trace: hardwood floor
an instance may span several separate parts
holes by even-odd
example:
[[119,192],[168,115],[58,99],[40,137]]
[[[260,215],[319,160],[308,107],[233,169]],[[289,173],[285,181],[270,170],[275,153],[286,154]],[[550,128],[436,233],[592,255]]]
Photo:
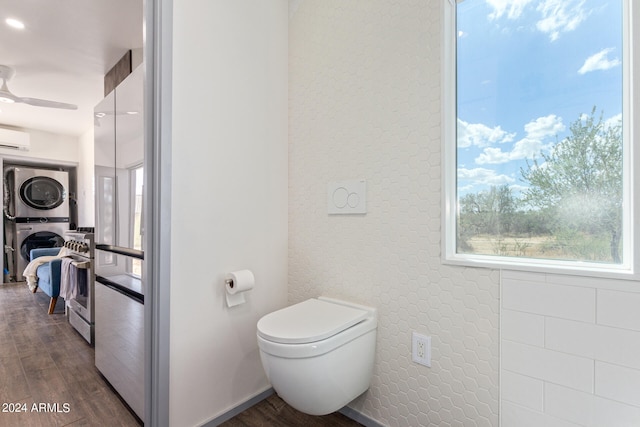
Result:
[[[94,350],[68,323],[64,314],[64,300],[59,300],[52,315],[48,315],[49,298],[43,292],[31,293],[24,283],[0,284],[0,427],[61,426],[125,426],[139,427],[140,423],[131,413],[94,366]],[[360,424],[339,413],[318,417],[310,416],[296,411],[274,394],[223,424],[224,427],[285,427],[360,426]]]
[[59,300],[52,315],[48,315],[49,298],[43,292],[31,293],[24,283],[0,284],[0,427],[31,426],[140,426],[138,422],[99,373],[94,365],[94,350],[68,323],[65,317],[63,301]]
[[231,419],[219,425],[222,427],[296,427],[300,426],[311,427],[321,427],[328,426],[343,427],[360,426],[362,425],[339,413],[334,413],[323,416],[312,416],[299,412],[288,405],[276,395],[274,394]]

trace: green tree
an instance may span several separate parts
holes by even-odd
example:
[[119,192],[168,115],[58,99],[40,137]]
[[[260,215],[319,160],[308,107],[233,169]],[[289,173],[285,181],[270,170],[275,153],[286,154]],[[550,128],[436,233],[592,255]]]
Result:
[[521,168],[522,179],[530,184],[524,195],[524,200],[534,208],[550,215],[556,227],[556,233],[564,233],[568,231],[585,235],[608,235],[611,260],[616,263],[620,263],[621,259],[619,250],[622,230],[622,179],[623,167],[622,126],[620,121],[612,124],[603,122],[602,113],[595,119],[596,107],[590,113],[573,122],[570,126],[571,135],[560,141],[547,153],[541,152],[541,162],[534,158],[532,162],[527,161],[527,168]]
[[511,190],[507,184],[500,186],[492,186],[489,190],[476,193],[471,193],[462,197],[460,201],[460,215],[465,218],[467,226],[471,228],[474,234],[502,234],[510,231],[512,219],[512,215],[515,210],[515,201]]
[[459,204],[460,208],[457,231],[458,252],[475,252],[469,242],[471,237],[485,234],[492,236],[499,237],[511,231],[515,220],[516,202],[511,189],[507,184],[500,186],[492,186],[489,190],[467,194],[461,198]]

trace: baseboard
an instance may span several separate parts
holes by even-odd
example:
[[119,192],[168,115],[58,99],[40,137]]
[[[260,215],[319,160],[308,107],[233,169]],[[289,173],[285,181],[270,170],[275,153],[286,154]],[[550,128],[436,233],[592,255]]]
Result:
[[[225,422],[241,413],[275,393],[274,388],[269,388],[250,399],[235,407],[229,411],[202,425],[202,427],[215,427]],[[355,421],[361,424],[365,427],[386,427],[383,425],[350,407],[346,406],[341,409],[338,412]]]
[[202,427],[214,427],[219,425],[227,421],[237,415],[243,412],[252,406],[260,402],[273,394],[274,392],[273,388],[269,388],[250,399],[235,407],[229,411],[202,425]]
[[361,413],[347,406],[346,406],[339,410],[340,413],[353,420],[361,424],[366,427],[385,427],[385,426]]

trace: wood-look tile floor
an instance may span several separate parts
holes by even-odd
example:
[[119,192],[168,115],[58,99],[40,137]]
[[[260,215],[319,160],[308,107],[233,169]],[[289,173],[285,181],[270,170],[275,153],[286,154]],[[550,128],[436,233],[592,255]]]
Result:
[[[52,315],[47,314],[49,302],[48,296],[40,291],[32,294],[23,282],[0,285],[0,427],[61,426],[141,426],[138,421],[107,383],[94,366],[94,349],[70,326],[65,317],[63,300],[59,300]],[[318,417],[310,416],[296,411],[274,394],[221,425],[227,427],[286,427],[361,426],[360,424],[339,413]]]
[[139,423],[109,386],[94,365],[94,350],[66,321],[62,299],[58,301],[54,314],[47,315],[49,299],[42,291],[32,294],[24,283],[0,284],[0,427],[33,426],[125,426],[138,427]]
[[362,426],[359,423],[339,413],[334,413],[323,416],[312,416],[299,412],[288,405],[275,394],[274,394],[224,423],[220,424],[220,427],[296,427],[300,426],[311,427],[323,427],[328,426],[343,427]]

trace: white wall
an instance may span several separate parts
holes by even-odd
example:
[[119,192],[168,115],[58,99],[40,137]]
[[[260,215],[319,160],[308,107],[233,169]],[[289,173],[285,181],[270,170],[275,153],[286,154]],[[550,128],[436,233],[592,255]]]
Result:
[[640,308],[640,286],[638,282],[504,271],[502,275],[501,336],[501,427],[550,426],[580,426],[584,427],[611,426],[619,427],[640,425]]
[[29,151],[20,151],[4,148],[0,148],[0,155],[8,159],[12,158],[39,162],[53,163],[60,162],[67,165],[79,162],[78,143],[78,137],[63,135],[37,130],[24,130],[30,134],[30,147]]
[[68,166],[77,165],[78,226],[94,226],[94,196],[93,192],[94,156],[93,126],[84,133],[78,137],[63,135],[37,130],[26,130],[30,135],[31,145],[29,151],[19,151],[0,148],[0,154],[4,159],[5,164],[17,161],[35,163],[58,164]]
[[[30,129],[20,129],[30,134],[30,147],[29,151],[22,151],[4,148],[0,148],[0,158],[3,165],[15,162],[27,162],[35,164],[58,164],[67,166],[76,165],[80,161],[79,150],[79,141],[76,137],[61,135],[43,131]],[[4,269],[4,262],[2,266]]]
[[78,226],[85,227],[90,227],[95,226],[95,218],[94,214],[95,210],[94,173],[94,129],[92,127],[79,137],[78,157],[79,161],[78,170],[78,184],[77,188],[78,200]]
[[[218,2],[196,0],[188,2],[173,2],[173,82],[171,223],[171,227],[170,422],[172,426],[202,425],[269,387],[260,362],[256,339],[256,323],[261,316],[285,305],[287,278],[287,0],[239,0]],[[228,271],[250,268],[256,276],[256,288],[247,295],[247,303],[230,309],[225,306],[224,276]]]
[[[499,276],[497,271],[446,266],[440,262],[441,180],[440,84],[441,16],[441,0],[411,1],[374,0],[361,2],[337,0],[292,1],[289,26],[289,109],[290,119],[289,186],[289,298],[291,303],[322,294],[379,307],[379,322],[375,373],[370,390],[350,406],[387,426],[498,426]],[[345,179],[366,179],[368,212],[365,216],[327,216],[326,189],[329,182]],[[433,358],[431,369],[412,363],[410,352],[412,330],[432,336]]]

